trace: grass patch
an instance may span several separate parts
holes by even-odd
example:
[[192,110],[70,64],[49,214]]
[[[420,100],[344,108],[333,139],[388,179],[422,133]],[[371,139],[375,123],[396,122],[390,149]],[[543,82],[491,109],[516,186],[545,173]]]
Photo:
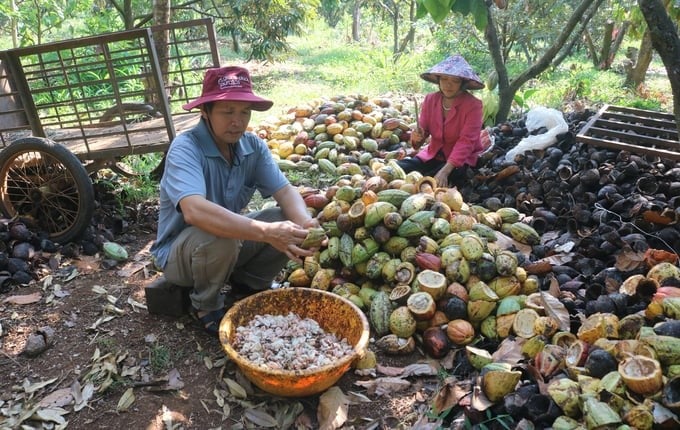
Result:
[[104,351],[112,351],[117,344],[115,339],[110,337],[100,337],[98,338],[97,338],[96,342],[99,348]]
[[169,370],[173,363],[172,354],[171,350],[167,347],[163,345],[156,343],[149,348],[149,364],[154,374],[160,374]]

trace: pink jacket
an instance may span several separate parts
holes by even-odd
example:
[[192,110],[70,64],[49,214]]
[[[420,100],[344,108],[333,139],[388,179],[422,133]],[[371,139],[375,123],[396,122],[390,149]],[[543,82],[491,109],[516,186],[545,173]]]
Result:
[[424,131],[424,137],[431,136],[431,140],[415,155],[424,161],[434,159],[440,149],[448,161],[456,167],[460,167],[466,164],[472,166],[476,164],[479,154],[484,150],[480,138],[480,134],[482,127],[482,102],[470,93],[466,92],[455,98],[450,111],[448,111],[445,120],[442,116],[442,101],[443,97],[441,92],[427,94],[420,108],[419,125]]

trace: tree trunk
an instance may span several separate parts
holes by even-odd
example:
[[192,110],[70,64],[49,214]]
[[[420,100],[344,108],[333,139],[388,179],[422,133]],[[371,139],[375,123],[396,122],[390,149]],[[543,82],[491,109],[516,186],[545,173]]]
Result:
[[18,12],[15,0],[11,0],[10,9],[13,13],[12,17],[10,18],[12,45],[13,48],[17,48],[19,46],[18,35],[18,21],[15,15],[19,13]]
[[[154,33],[154,40],[157,53],[159,57],[160,66],[163,78],[167,83],[168,75],[169,30]],[[154,25],[165,25],[170,23],[171,5],[169,0],[154,0],[153,11],[153,21]]]
[[615,57],[622,43],[626,33],[630,25],[630,21],[624,21],[621,25],[613,42],[609,56],[607,60],[607,69],[609,69],[613,63]]
[[393,1],[392,4],[393,9],[392,12],[392,20],[393,42],[393,54],[396,59],[396,56],[399,52],[399,7],[396,1]]
[[123,18],[126,31],[134,28],[134,17],[132,9],[132,0],[124,0],[123,13]]
[[[495,22],[491,13],[491,2],[487,1],[487,12],[488,24],[485,31],[485,36],[499,80],[499,109],[496,118],[496,122],[502,122],[507,120],[515,94],[525,83],[534,78],[551,66],[561,49],[565,46],[574,46],[568,41],[577,25],[586,26],[604,0],[582,0],[551,46],[547,49],[539,59],[510,81],[506,67],[501,54],[501,49]],[[578,30],[577,35],[582,33]]]
[[122,6],[119,1],[115,0],[109,0],[114,8],[119,13],[124,24],[124,29],[127,30],[134,29],[134,18],[132,8],[132,0],[123,0]]
[[650,31],[652,44],[654,48],[659,54],[665,66],[670,83],[674,102],[674,114],[679,134],[680,136],[680,37],[675,26],[668,13],[664,4],[659,0],[638,0],[641,11],[644,16]]
[[609,58],[612,41],[612,36],[614,28],[614,21],[610,19],[605,23],[604,35],[599,58],[597,62],[597,66],[600,70],[604,70],[608,69],[607,63],[607,59]]
[[364,0],[356,0],[353,7],[352,16],[352,40],[356,42],[360,42],[360,34],[359,34],[361,15],[361,7]]
[[653,57],[653,49],[650,30],[647,28],[642,37],[638,51],[638,54],[634,64],[627,72],[626,85],[627,85],[633,88],[637,88],[645,81],[646,73]]
[[238,36],[235,30],[233,30],[229,33],[231,34],[232,42],[232,48],[235,53],[240,53],[241,51],[240,43],[238,37]]
[[584,37],[586,45],[587,48],[593,64],[593,66],[597,67],[599,62],[598,54],[591,36],[589,31],[586,29],[584,32]]

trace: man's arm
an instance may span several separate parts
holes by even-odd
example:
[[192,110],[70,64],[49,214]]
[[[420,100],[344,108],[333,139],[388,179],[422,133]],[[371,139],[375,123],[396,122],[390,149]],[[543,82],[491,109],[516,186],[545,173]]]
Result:
[[[277,250],[287,255],[290,259],[300,262],[305,257],[313,254],[314,250],[308,250],[299,247],[307,235],[307,228],[318,225],[318,221],[310,216],[306,211],[306,207],[300,195],[289,185],[299,201],[294,196],[287,193],[281,194],[282,198],[287,199],[282,206],[288,207],[283,211],[286,216],[292,216],[295,220],[275,222],[263,222],[246,217],[228,210],[197,195],[188,196],[180,201],[180,206],[186,222],[216,236],[241,240],[248,240],[268,243]],[[281,193],[282,189],[274,195]]]
[[288,184],[276,192],[273,196],[281,208],[286,218],[287,219],[303,227],[307,228],[319,226],[318,220],[312,217],[308,211],[305,203],[301,195],[292,185]]
[[191,195],[182,199],[179,203],[185,222],[207,232],[219,237],[232,238],[243,240],[262,241],[266,242],[268,223],[257,221],[233,212],[214,203],[199,195]]

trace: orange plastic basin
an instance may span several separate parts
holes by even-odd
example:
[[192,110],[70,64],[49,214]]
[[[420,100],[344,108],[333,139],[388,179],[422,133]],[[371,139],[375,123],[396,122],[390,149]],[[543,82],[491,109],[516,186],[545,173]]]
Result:
[[[231,307],[221,322],[219,332],[219,338],[228,357],[235,362],[246,377],[254,384],[266,392],[283,397],[304,397],[322,392],[336,383],[349,369],[353,362],[362,356],[369,341],[369,325],[365,314],[353,303],[333,293],[309,288],[282,288],[260,292],[240,300]],[[288,370],[272,369],[254,364],[238,353],[232,346],[232,340],[237,328],[246,325],[257,315],[287,315],[292,312],[303,318],[312,318],[327,332],[346,339],[353,347],[354,352],[333,364],[310,370]]]

